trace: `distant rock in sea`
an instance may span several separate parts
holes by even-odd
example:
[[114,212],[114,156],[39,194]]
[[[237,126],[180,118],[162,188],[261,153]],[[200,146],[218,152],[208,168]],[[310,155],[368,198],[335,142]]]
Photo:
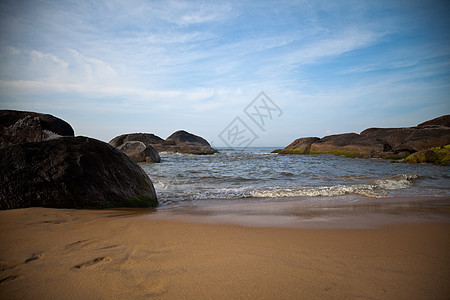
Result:
[[383,152],[384,148],[384,144],[373,138],[365,137],[355,133],[348,133],[346,134],[340,134],[327,136],[321,139],[317,137],[300,138],[296,140],[284,149],[280,149],[273,151],[274,153],[285,154],[325,154],[329,153],[337,155],[343,155],[349,157],[371,157],[377,153]]
[[184,153],[203,155],[213,154],[218,152],[216,149],[212,148],[208,142],[203,138],[185,131],[181,130],[177,131],[168,137],[162,145],[156,147],[156,148],[160,147],[160,151],[164,151]]
[[348,133],[346,134],[331,135],[323,138],[316,142],[311,145],[311,153],[315,154],[328,153],[333,153],[338,155],[342,154],[346,156],[363,157],[372,157],[379,153],[384,152],[384,144],[376,139],[375,138],[367,137],[354,133]]
[[273,151],[274,153],[285,154],[310,154],[311,146],[313,143],[317,142],[321,139],[317,137],[304,137],[306,138],[301,138],[297,139],[289,145],[283,149],[278,149]]
[[145,172],[134,162],[127,155],[106,143],[87,137],[73,137],[74,132],[71,126],[64,121],[53,116],[39,113],[7,110],[0,113],[0,209],[24,208],[34,206],[60,208],[100,208],[123,207],[155,207],[158,203],[156,194],[152,183]]
[[142,142],[138,141],[128,141],[116,148],[123,152],[131,158],[136,162],[143,162],[160,163],[161,159],[158,151],[151,146],[150,145],[146,145]]
[[148,145],[152,146],[157,144],[164,143],[164,139],[160,138],[160,137],[153,134],[145,133],[133,133],[129,134],[124,134],[116,137],[112,139],[109,143],[111,145],[115,147],[118,147],[123,144],[129,141],[139,141],[143,143],[148,146]]
[[327,136],[320,139],[316,137],[312,138],[302,138],[298,139],[283,149],[278,149],[272,152],[282,154],[322,154],[329,153],[351,157],[399,159],[405,158],[420,151],[429,150],[439,152],[439,155],[435,156],[426,151],[426,160],[421,153],[417,158],[412,158],[406,161],[411,163],[416,162],[432,162],[436,164],[448,164],[444,158],[447,150],[445,146],[450,144],[450,115],[445,115],[426,122],[422,123],[415,127],[395,128],[370,128],[363,131],[359,134],[353,133],[342,134]]
[[74,131],[68,123],[58,118],[51,115],[25,111],[5,110],[0,110],[0,147],[5,147],[9,145],[26,142],[35,142],[55,137],[56,136],[74,136]]
[[109,143],[113,146],[118,147],[122,144],[129,141],[139,141],[148,146],[151,146],[160,152],[174,152],[203,155],[217,153],[218,151],[210,146],[210,144],[203,138],[182,130],[181,130],[174,133],[165,140],[153,134],[145,133],[139,133],[123,134],[112,139]]

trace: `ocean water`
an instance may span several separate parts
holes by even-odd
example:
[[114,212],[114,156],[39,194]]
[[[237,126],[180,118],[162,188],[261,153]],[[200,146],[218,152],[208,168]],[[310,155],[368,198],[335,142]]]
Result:
[[261,199],[277,201],[288,198],[302,199],[303,198],[323,200],[337,197],[350,199],[361,198],[386,198],[398,196],[450,196],[450,167],[427,165],[412,165],[400,163],[392,163],[388,160],[347,158],[342,156],[326,155],[281,155],[269,153],[276,148],[258,148],[234,149],[219,148],[220,153],[206,156],[172,153],[161,153],[162,162],[158,164],[141,163],[140,165],[152,180],[161,205],[169,207],[192,201],[211,200],[220,200]]

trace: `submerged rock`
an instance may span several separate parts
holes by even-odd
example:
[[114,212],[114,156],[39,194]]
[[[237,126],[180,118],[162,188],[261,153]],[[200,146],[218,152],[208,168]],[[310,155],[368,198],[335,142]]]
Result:
[[71,126],[66,122],[58,118],[51,115],[25,111],[5,110],[0,110],[0,147],[5,147],[13,144],[17,144],[27,142],[35,142],[55,137],[56,136],[74,136],[74,132]]
[[159,163],[161,160],[160,156],[157,150],[153,148],[153,147],[149,145],[145,145],[145,144],[139,141],[128,141],[118,147],[117,148],[123,152],[136,162],[146,162]]
[[34,206],[60,208],[100,208],[123,207],[153,207],[158,204],[153,184],[143,170],[125,154],[106,143],[91,138],[81,137],[62,137],[50,140],[12,145],[0,149],[0,209],[8,209],[30,207]]

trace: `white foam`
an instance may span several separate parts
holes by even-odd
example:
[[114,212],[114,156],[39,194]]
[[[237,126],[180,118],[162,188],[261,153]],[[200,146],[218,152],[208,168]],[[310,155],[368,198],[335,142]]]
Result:
[[382,188],[388,190],[392,190],[403,189],[408,187],[412,185],[412,180],[417,178],[418,176],[414,174],[399,174],[397,175],[390,177],[392,178],[382,180],[378,180],[377,179],[376,184]]
[[287,197],[326,197],[339,196],[351,194],[357,194],[370,197],[382,197],[387,195],[387,190],[395,190],[407,188],[412,185],[412,179],[417,178],[417,175],[411,174],[399,174],[383,180],[377,180],[372,184],[348,185],[339,185],[327,187],[321,187],[313,188],[309,187],[301,188],[279,188],[255,191],[251,191],[251,196],[256,197],[276,198]]

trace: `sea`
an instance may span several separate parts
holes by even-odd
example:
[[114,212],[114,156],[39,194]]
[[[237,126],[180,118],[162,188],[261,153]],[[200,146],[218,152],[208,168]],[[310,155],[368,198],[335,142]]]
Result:
[[140,165],[153,182],[161,208],[162,207],[170,208],[205,201],[218,200],[236,203],[240,201],[285,201],[290,199],[326,202],[335,199],[342,201],[376,201],[376,199],[385,199],[404,197],[423,197],[445,199],[450,199],[450,167],[425,164],[414,165],[401,163],[383,159],[372,159],[350,158],[330,154],[308,155],[282,155],[271,153],[276,147],[249,147],[247,148],[219,148],[219,153],[212,155],[196,155],[160,152],[162,163],[141,163]]

